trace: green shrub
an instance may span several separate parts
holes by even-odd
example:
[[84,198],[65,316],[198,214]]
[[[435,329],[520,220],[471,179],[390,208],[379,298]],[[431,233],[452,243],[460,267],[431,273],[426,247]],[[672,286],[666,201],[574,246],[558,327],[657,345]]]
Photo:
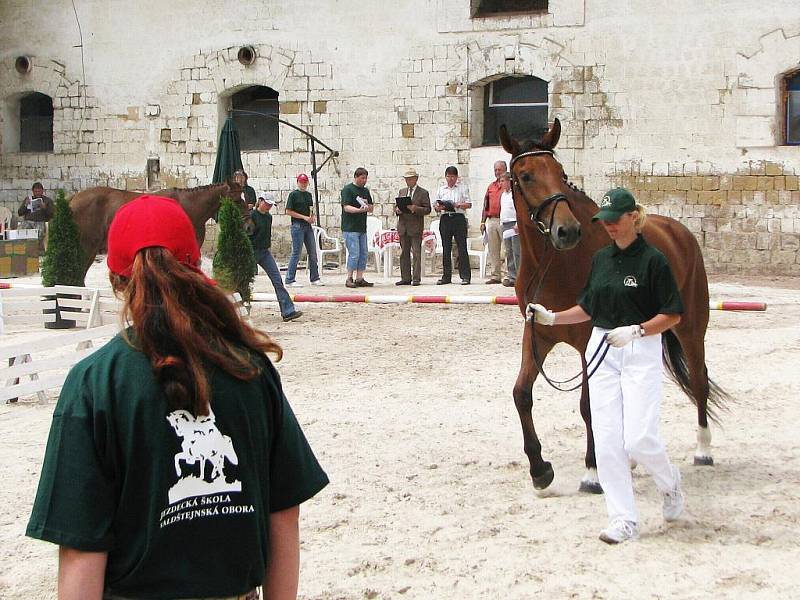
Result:
[[243,302],[248,303],[252,300],[252,286],[257,270],[253,248],[243,228],[243,217],[238,207],[228,198],[223,198],[219,212],[219,230],[217,248],[213,261],[213,275],[221,287],[232,292],[237,291],[241,294]]
[[79,231],[63,189],[59,189],[56,196],[54,214],[50,222],[47,240],[47,247],[41,264],[42,282],[44,286],[65,285],[84,286],[84,266]]

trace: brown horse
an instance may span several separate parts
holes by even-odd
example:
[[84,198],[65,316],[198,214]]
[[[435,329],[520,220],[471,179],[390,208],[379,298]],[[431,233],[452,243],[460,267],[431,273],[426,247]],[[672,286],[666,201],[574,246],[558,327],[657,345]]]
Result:
[[[75,220],[78,226],[85,264],[84,276],[98,254],[106,251],[108,229],[116,212],[122,205],[143,194],[143,192],[126,191],[107,187],[94,187],[79,192],[71,198],[70,205]],[[246,215],[246,206],[241,196],[242,192],[241,185],[230,179],[225,182],[188,189],[170,188],[160,190],[152,194],[173,198],[181,204],[194,226],[199,244],[202,245],[205,237],[205,222],[218,211],[222,197],[231,197]]]
[[[590,222],[598,207],[591,199],[569,182],[554,154],[560,135],[560,124],[557,118],[540,142],[518,142],[501,126],[500,137],[503,146],[512,156],[511,166],[513,193],[520,233],[521,263],[516,281],[516,293],[524,316],[528,302],[538,302],[555,312],[574,306],[589,274],[592,256],[611,241],[600,223]],[[714,418],[713,407],[725,399],[726,394],[708,378],[705,362],[704,338],[709,318],[709,303],[707,277],[699,244],[691,232],[678,222],[664,216],[650,215],[642,232],[645,239],[663,253],[668,259],[680,291],[685,310],[680,323],[662,336],[666,369],[696,405],[698,418],[697,446],[694,461],[698,465],[713,465],[708,417]],[[581,491],[602,493],[596,474],[596,465],[590,415],[587,365],[585,354],[591,330],[590,322],[566,327],[545,327],[528,321],[525,326],[521,367],[512,393],[523,430],[524,450],[530,462],[530,473],[535,489],[545,489],[554,478],[553,466],[543,459],[532,416],[532,386],[540,372],[546,356],[556,343],[564,342],[580,352],[582,366],[580,411],[587,427],[586,474],[580,484]]]

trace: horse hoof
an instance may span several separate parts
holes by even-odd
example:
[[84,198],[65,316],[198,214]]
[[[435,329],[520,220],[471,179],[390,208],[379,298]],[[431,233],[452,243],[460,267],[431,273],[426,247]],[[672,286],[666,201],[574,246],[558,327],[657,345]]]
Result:
[[713,457],[709,456],[694,456],[694,466],[714,466],[714,461]]
[[599,482],[585,481],[580,481],[579,492],[583,493],[596,494],[602,494],[603,492],[602,486]]
[[546,489],[552,482],[554,478],[554,472],[551,463],[547,462],[545,464],[545,471],[537,476],[532,475],[533,484],[535,489],[539,490]]

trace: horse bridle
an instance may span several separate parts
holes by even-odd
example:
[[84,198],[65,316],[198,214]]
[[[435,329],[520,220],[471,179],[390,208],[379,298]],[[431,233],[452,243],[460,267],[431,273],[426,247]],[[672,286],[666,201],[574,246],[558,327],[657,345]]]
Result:
[[[570,206],[567,196],[561,192],[557,192],[547,197],[537,206],[532,208],[527,206],[528,213],[531,220],[542,235],[549,237],[559,202],[566,202],[568,207]],[[513,188],[520,188],[519,181],[513,173],[513,166],[516,161],[524,157],[538,155],[554,155],[553,150],[534,150],[522,153],[512,158],[510,162],[509,169],[511,173]],[[550,204],[554,204],[551,215],[549,226],[545,225],[544,220],[539,217]],[[515,204],[516,206],[516,197],[514,197]]]
[[[557,192],[545,198],[538,206],[531,208],[526,202],[526,207],[531,221],[539,232],[546,240],[550,240],[550,244],[545,246],[543,257],[547,256],[548,250],[557,251],[550,236],[559,202],[565,202],[571,210],[569,201],[564,193]],[[533,358],[539,372],[551,387],[557,390],[566,392],[576,390],[583,386],[583,380],[571,388],[562,388],[561,385],[570,383],[583,374],[583,369],[574,376],[564,380],[555,380],[549,377],[544,370],[542,361],[539,355],[535,335],[535,323],[531,323],[531,339]],[[520,187],[519,181],[513,171],[513,166],[517,160],[528,156],[543,155],[555,156],[553,151],[540,149],[524,152],[513,157],[509,165],[512,181],[512,196],[516,208],[517,202],[517,196],[516,192]],[[604,359],[609,348],[604,337],[587,363],[586,376],[587,381],[595,372]],[[535,303],[553,258],[554,254],[550,253],[533,294],[533,303]],[[529,306],[528,297],[528,292],[540,268],[532,273],[529,281],[524,290],[525,307]],[[549,226],[539,217],[550,204],[553,204]],[[602,352],[596,364],[589,369],[592,364],[597,358],[602,348]]]

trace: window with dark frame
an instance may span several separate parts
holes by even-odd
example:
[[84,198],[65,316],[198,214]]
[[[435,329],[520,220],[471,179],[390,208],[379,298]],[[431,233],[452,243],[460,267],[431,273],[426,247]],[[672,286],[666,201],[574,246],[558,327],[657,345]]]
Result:
[[800,71],[785,78],[785,113],[786,117],[785,132],[785,143],[788,145],[800,145]]
[[52,98],[42,93],[34,92],[20,98],[19,122],[19,152],[53,152],[53,105]]
[[519,13],[543,12],[548,10],[548,0],[471,0],[471,18],[477,18]]
[[482,145],[499,145],[498,128],[505,123],[510,134],[517,139],[528,139],[539,140],[547,132],[548,118],[548,82],[533,76],[508,77],[491,82],[484,88],[484,116]]
[[[274,119],[262,115],[279,116],[278,92],[266,86],[252,86],[235,93],[232,97],[233,119],[239,134],[241,151],[270,150],[279,149],[279,123]],[[247,111],[240,114],[236,110]]]

